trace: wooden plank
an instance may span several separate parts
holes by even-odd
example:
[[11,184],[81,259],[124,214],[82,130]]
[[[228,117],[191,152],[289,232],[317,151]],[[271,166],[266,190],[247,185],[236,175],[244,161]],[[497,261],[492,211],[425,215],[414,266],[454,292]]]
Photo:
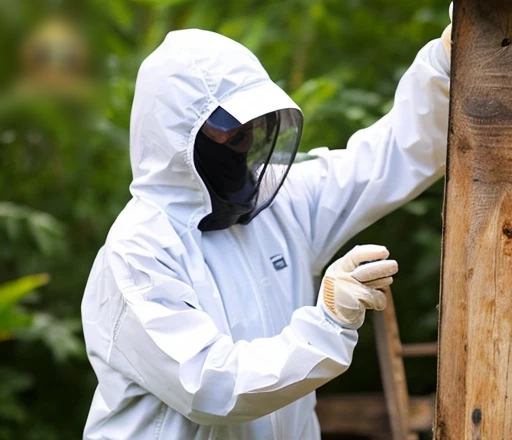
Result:
[[427,342],[428,343],[418,343],[402,344],[402,356],[407,358],[418,357],[433,357],[437,356],[438,350],[438,345],[436,341],[431,343]]
[[454,21],[449,147],[444,214],[438,369],[438,387],[434,436],[439,440],[512,439],[512,295],[510,291],[512,280],[512,3],[508,0],[459,0],[455,2]]
[[388,411],[393,440],[403,440],[408,439],[409,435],[408,410],[408,395],[406,378],[402,355],[402,349],[393,301],[390,289],[386,289],[387,307],[383,312],[377,312],[373,314],[373,322],[382,382]]
[[[337,394],[319,396],[316,410],[323,435],[355,435],[368,437],[374,439],[390,439],[390,428],[385,398],[380,394],[364,394],[350,395]],[[430,396],[410,397],[408,410],[409,416],[410,430],[418,432],[431,432],[434,407],[434,397]]]

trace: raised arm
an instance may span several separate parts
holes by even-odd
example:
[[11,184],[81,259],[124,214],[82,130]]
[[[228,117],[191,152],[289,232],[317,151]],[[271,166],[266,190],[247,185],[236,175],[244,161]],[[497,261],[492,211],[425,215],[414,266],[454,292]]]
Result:
[[374,125],[351,136],[346,149],[339,150],[317,149],[310,152],[316,159],[294,165],[284,186],[283,196],[288,199],[297,219],[310,241],[316,263],[315,272],[319,272],[345,242],[377,220],[418,195],[444,174],[447,139],[449,91],[449,60],[440,38],[427,44],[419,53],[414,62],[404,75],[398,85],[392,110]]

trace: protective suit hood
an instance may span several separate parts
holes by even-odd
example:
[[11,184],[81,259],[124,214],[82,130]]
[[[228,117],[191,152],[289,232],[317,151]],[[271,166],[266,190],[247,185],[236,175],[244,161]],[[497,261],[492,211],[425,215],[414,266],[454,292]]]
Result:
[[130,189],[132,194],[165,210],[169,216],[189,228],[195,228],[202,219],[211,212],[211,201],[207,190],[194,166],[193,155],[194,141],[199,129],[216,108],[221,106],[242,123],[271,112],[288,108],[300,110],[293,100],[272,81],[258,59],[244,46],[226,37],[207,31],[190,29],[170,32],[164,41],[142,64],[138,74],[131,117],[130,150],[133,179]]

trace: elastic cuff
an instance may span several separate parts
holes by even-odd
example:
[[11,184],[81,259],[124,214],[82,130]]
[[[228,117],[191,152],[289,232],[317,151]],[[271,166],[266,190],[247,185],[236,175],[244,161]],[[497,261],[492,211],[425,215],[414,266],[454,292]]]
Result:
[[329,322],[343,329],[352,330],[356,330],[356,331],[363,325],[361,324],[354,324],[354,325],[346,323],[342,323],[335,315],[331,313],[323,303],[321,306],[322,311],[323,311],[326,318]]
[[345,329],[356,330],[361,327],[362,323],[346,323],[342,321],[336,312],[335,301],[335,293],[334,280],[328,276],[324,276],[320,291],[319,298],[319,303],[327,319],[333,323]]

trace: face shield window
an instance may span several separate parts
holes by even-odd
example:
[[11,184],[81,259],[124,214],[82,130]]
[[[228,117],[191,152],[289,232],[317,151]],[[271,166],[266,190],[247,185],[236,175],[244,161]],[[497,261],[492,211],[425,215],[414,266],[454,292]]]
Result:
[[242,124],[219,106],[204,124],[196,137],[195,150],[195,160],[198,171],[209,190],[212,197],[212,205],[225,203],[223,208],[213,206],[212,216],[217,216],[215,208],[227,217],[237,217],[236,223],[247,223],[271,203],[283,182],[297,152],[302,129],[302,114],[297,109],[285,109],[272,112]]

